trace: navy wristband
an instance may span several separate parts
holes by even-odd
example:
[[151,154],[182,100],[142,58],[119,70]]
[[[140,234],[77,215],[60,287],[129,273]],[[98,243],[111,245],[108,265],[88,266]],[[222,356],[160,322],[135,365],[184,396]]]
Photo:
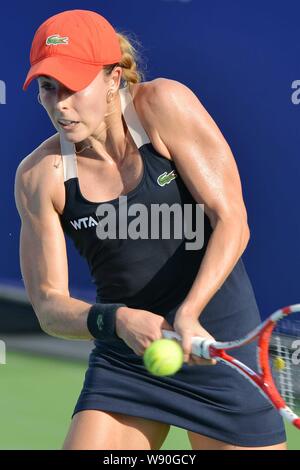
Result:
[[126,306],[125,304],[114,304],[96,303],[90,308],[87,319],[87,327],[92,336],[96,339],[100,339],[101,340],[113,338],[118,338],[116,331],[116,312],[119,307]]

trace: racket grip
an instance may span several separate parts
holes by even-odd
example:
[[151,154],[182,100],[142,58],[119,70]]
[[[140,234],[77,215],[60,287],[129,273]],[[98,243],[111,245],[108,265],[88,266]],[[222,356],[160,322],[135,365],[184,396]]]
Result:
[[181,336],[175,332],[174,331],[166,330],[164,330],[163,328],[162,333],[164,337],[164,338],[169,339],[176,339],[180,341],[181,340]]
[[[198,337],[193,337],[192,340],[192,354],[193,354],[206,359],[211,359],[212,357],[210,354],[210,345],[214,343],[214,341],[210,339],[206,338]],[[175,339],[181,341],[182,339],[180,335],[173,331],[167,330],[162,330],[163,337],[169,339]]]

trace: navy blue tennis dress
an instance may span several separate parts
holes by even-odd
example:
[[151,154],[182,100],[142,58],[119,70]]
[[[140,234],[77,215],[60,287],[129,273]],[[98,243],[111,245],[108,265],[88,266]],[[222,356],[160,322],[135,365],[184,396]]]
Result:
[[[283,442],[286,438],[282,419],[265,398],[238,373],[226,365],[204,366],[184,364],[180,371],[169,377],[156,377],[148,373],[143,364],[143,360],[121,338],[104,340],[95,340],[82,390],[73,413],[90,409],[120,413],[170,424],[219,440],[239,446],[265,446]],[[132,308],[144,309],[165,317],[172,326],[176,311],[186,296],[197,274],[212,231],[209,219],[204,214],[204,233],[203,246],[196,250],[186,249],[187,240],[183,230],[182,237],[175,236],[167,238],[139,238],[121,237],[101,239],[97,236],[96,227],[102,221],[97,210],[103,203],[89,202],[81,193],[77,173],[75,147],[60,134],[64,170],[66,201],[61,221],[65,234],[72,239],[81,256],[87,260],[97,294],[96,302],[123,303]],[[137,187],[127,194],[128,225],[136,217],[133,205],[141,203],[150,210],[151,204],[178,204],[183,208],[186,203],[195,209],[196,203],[177,171],[174,163],[161,155],[155,150],[136,113],[129,88],[120,89],[121,108],[124,120],[139,151],[143,164],[143,176]],[[200,317],[201,325],[218,340],[225,341],[241,337],[261,321],[253,290],[241,258],[229,276],[204,309]],[[255,368],[255,350],[253,345],[248,345],[236,353],[236,357]],[[120,221],[119,211],[121,200],[117,198],[108,202],[116,209],[117,225]]]

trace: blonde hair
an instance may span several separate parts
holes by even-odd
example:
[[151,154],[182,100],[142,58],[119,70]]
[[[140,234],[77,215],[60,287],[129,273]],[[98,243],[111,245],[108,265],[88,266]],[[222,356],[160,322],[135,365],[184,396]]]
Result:
[[[104,66],[104,73],[108,77],[116,66],[121,66],[122,68],[121,86],[125,86],[129,83],[133,83],[133,84],[141,82],[145,80],[145,75],[140,66],[141,58],[137,48],[141,45],[136,39],[130,38],[128,34],[117,32],[118,37],[122,54],[121,62]],[[136,47],[132,44],[134,43],[138,46]]]

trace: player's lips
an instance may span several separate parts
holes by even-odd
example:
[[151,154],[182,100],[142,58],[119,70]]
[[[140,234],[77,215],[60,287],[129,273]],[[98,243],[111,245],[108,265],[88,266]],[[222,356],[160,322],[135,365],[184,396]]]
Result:
[[56,120],[60,126],[65,129],[70,129],[74,128],[78,123],[79,125],[79,121],[75,121],[63,119]]

